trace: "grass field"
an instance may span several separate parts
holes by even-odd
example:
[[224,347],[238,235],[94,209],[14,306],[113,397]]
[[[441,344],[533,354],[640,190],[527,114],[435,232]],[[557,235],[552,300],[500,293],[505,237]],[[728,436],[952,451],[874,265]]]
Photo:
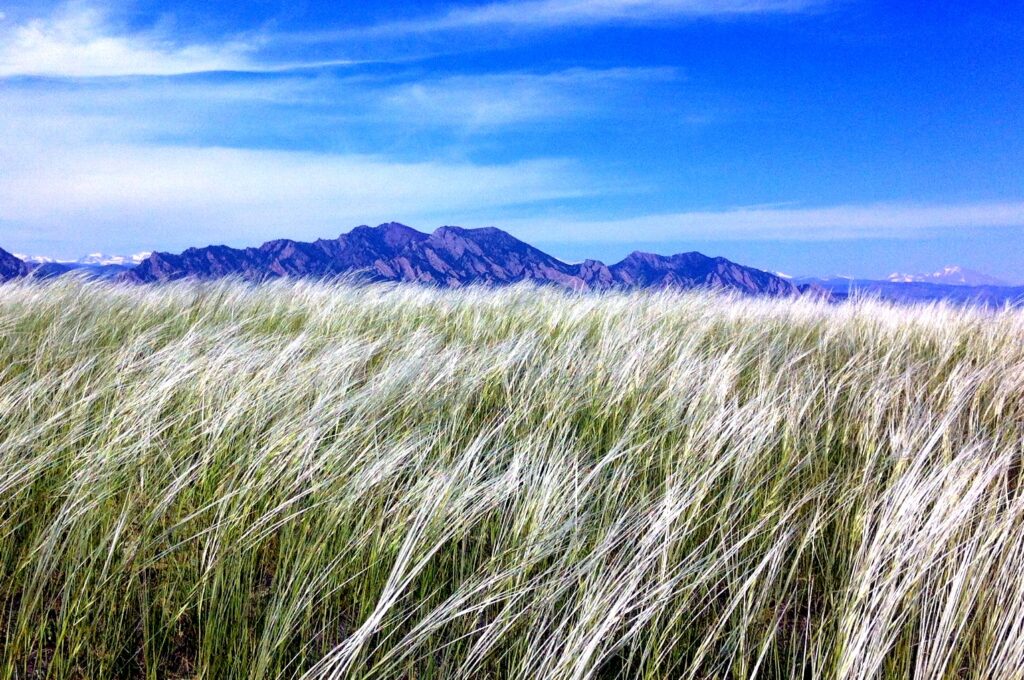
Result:
[[67,282],[0,286],[0,678],[858,678],[1024,678],[1024,312],[736,299],[707,293],[571,295],[525,287],[445,292],[416,288],[284,283],[253,287],[230,283],[125,287]]

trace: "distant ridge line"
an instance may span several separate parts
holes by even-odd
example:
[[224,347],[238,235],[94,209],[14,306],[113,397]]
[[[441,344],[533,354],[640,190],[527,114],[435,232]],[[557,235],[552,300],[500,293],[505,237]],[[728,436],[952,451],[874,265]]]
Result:
[[718,287],[748,294],[786,297],[800,295],[802,288],[774,274],[738,264],[721,257],[709,257],[695,251],[667,256],[637,252],[610,266],[593,259],[570,265],[495,227],[472,229],[444,225],[428,234],[394,221],[374,227],[362,225],[336,238],[305,242],[282,239],[267,242],[260,246],[239,249],[221,245],[187,249],[181,253],[154,252],[135,267],[118,275],[117,280],[138,283],[164,282],[189,278],[205,280],[234,276],[253,282],[283,277],[324,278],[355,273],[371,281],[414,282],[451,288],[474,284],[503,285],[525,281],[579,290]]

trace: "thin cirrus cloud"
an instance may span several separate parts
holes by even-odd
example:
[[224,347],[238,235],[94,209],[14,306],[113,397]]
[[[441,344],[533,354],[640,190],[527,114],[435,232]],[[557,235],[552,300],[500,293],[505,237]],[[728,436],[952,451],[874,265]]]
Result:
[[714,18],[736,18],[778,14],[794,14],[816,10],[827,4],[827,0],[511,0],[473,6],[459,6],[437,15],[404,20],[388,21],[368,27],[306,35],[305,39],[328,40],[339,38],[378,37],[423,34],[483,28],[542,29],[615,23],[644,23],[667,20],[690,20]]
[[626,98],[658,85],[680,79],[677,70],[670,68],[622,68],[600,69],[575,68],[550,72],[513,72],[449,76],[388,85],[370,92],[373,102],[370,108],[381,118],[397,112],[405,123],[461,128],[466,131],[477,131],[539,121],[594,116],[612,117],[627,104]]
[[266,58],[276,44],[376,40],[397,35],[416,35],[464,29],[497,28],[549,28],[608,23],[732,17],[798,13],[815,10],[828,0],[518,0],[473,6],[458,6],[440,15],[408,20],[392,20],[369,26],[288,35],[259,32],[195,43],[182,42],[167,30],[157,27],[139,31],[122,30],[102,7],[75,1],[59,6],[51,16],[32,18],[19,24],[0,26],[0,77],[21,76],[93,77],[162,76],[224,71],[267,72],[349,65],[357,62],[331,54],[297,60],[275,60]]
[[[0,151],[27,137],[42,145],[96,141],[115,142],[174,139],[188,143],[190,135],[207,143],[235,145],[239,134],[249,129],[266,134],[309,133],[323,142],[344,131],[361,130],[346,147],[369,153],[375,152],[373,140],[387,134],[415,135],[437,142],[433,134],[454,134],[462,142],[470,135],[492,135],[529,125],[633,115],[637,101],[646,101],[681,78],[674,68],[574,68],[554,71],[521,71],[423,76],[419,73],[290,75],[286,76],[176,79],[150,78],[112,79],[86,82],[19,82],[0,89],[0,109],[6,112],[0,123]],[[222,130],[222,120],[232,120],[231,130]],[[664,97],[649,106],[666,106]]]
[[266,37],[257,35],[242,36],[201,43],[183,43],[168,31],[156,27],[141,31],[121,30],[102,8],[81,3],[69,3],[59,7],[50,17],[30,19],[17,25],[0,27],[0,77],[21,76],[50,76],[74,78],[131,76],[166,76],[225,71],[254,72],[276,72],[297,69],[352,64],[349,59],[327,59],[292,62],[273,62],[260,59],[259,55],[266,42]]
[[925,233],[974,228],[1024,228],[1024,202],[986,202],[935,204],[889,202],[800,208],[792,207],[761,207],[695,211],[639,216],[615,220],[518,220],[509,224],[520,235],[542,242],[636,242],[641,235],[645,242],[666,242],[685,240],[693,242],[738,240],[803,241],[873,238],[912,238]]
[[243,70],[251,68],[251,55],[255,47],[243,41],[231,41],[219,44],[178,45],[167,36],[155,31],[144,33],[118,34],[106,15],[98,8],[79,5],[66,5],[50,17],[31,19],[22,24],[7,28],[0,35],[0,76],[25,75],[48,75],[73,77],[143,75],[173,75],[206,71]]

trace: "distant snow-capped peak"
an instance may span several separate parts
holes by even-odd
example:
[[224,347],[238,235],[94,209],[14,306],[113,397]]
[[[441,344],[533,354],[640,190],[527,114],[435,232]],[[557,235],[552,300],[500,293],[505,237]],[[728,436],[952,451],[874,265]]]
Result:
[[107,255],[100,252],[90,254],[78,259],[75,263],[86,265],[134,265],[139,263],[146,259],[152,253],[148,252],[141,252],[129,256],[117,255]]
[[912,283],[916,282],[971,286],[1003,286],[1008,284],[1001,280],[983,273],[963,268],[956,265],[948,265],[937,271],[931,273],[917,274],[911,274],[895,272],[886,277],[888,281],[896,283]]
[[100,266],[110,265],[133,266],[138,264],[150,256],[151,252],[142,252],[129,255],[109,255],[99,252],[95,252],[77,259],[63,259],[40,255],[29,255],[18,253],[12,253],[18,258],[27,263],[40,265],[45,264],[54,264]]
[[67,263],[74,262],[74,260],[61,260],[47,256],[37,255],[29,255],[18,253],[13,253],[14,256],[26,263],[38,264],[61,263]]

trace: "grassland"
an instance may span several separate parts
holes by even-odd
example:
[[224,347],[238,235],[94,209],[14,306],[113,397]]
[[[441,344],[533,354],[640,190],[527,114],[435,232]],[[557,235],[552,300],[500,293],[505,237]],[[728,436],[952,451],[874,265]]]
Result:
[[67,282],[0,286],[0,678],[842,678],[1024,678],[1024,312],[737,299],[708,293],[571,295],[529,288],[443,292],[416,288],[284,283],[253,287],[233,283],[124,287]]

